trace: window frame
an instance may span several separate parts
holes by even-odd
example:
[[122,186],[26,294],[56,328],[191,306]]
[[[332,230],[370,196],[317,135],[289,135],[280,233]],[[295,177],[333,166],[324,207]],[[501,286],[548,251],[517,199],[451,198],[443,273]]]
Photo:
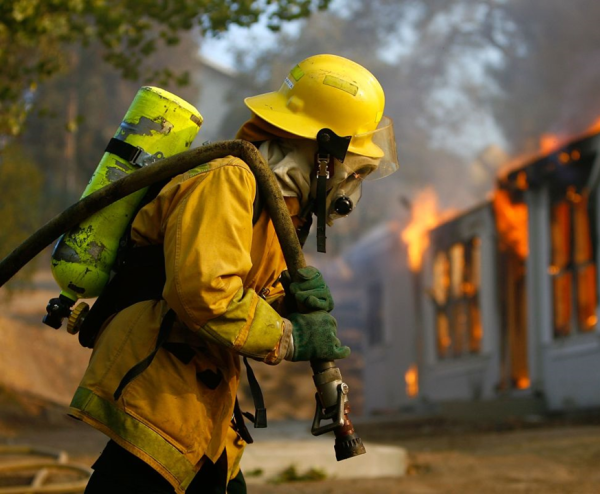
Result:
[[[440,361],[452,361],[481,355],[483,351],[483,326],[481,308],[481,268],[482,253],[481,236],[474,235],[465,240],[453,242],[448,248],[438,248],[433,255],[433,287],[431,291],[431,298],[434,308],[436,359]],[[444,261],[446,267],[439,267]],[[460,269],[455,265],[461,263]],[[440,260],[443,255],[446,261]],[[463,252],[458,254],[460,248]],[[460,340],[460,345],[455,344]]]
[[[548,275],[550,279],[552,333],[553,342],[597,332],[598,327],[596,314],[599,300],[597,284],[597,254],[592,235],[592,216],[587,198],[582,195],[575,185],[571,185],[551,197],[549,205],[550,253],[549,258]],[[592,272],[588,277],[594,293],[594,299],[591,304],[592,309],[585,320],[591,323],[584,327],[581,311],[585,310],[583,301],[579,296],[585,271]],[[560,226],[555,219],[561,206],[567,208],[567,222],[568,237],[562,246],[568,250],[567,254],[557,252],[557,232]],[[586,247],[588,254],[586,259],[578,260],[578,235],[584,235],[579,228],[586,228],[585,235],[589,243]],[[568,298],[567,317],[561,317],[561,305],[557,301],[559,288],[568,291]],[[586,212],[584,224],[578,223],[577,215]],[[558,262],[557,257],[561,254],[567,259],[562,263]],[[563,319],[563,323],[557,326],[557,318]],[[561,286],[557,284],[560,279],[566,280]]]

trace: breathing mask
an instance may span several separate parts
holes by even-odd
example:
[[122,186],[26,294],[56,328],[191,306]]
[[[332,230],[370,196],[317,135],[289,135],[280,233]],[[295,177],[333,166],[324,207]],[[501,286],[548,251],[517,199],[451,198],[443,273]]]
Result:
[[[312,194],[315,199],[315,213],[317,217],[317,251],[326,252],[325,228],[327,224],[331,226],[335,219],[346,216],[355,208],[361,196],[361,189],[363,180],[372,180],[385,177],[397,170],[398,166],[392,120],[383,116],[376,130],[354,136],[340,137],[330,129],[322,129],[317,135],[318,150],[315,155],[316,189]],[[368,142],[375,151],[368,156],[348,152],[349,145]]]

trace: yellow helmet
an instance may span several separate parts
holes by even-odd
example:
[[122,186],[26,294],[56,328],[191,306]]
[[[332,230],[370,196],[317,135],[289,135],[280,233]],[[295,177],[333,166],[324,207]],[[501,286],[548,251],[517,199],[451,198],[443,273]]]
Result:
[[328,128],[340,136],[352,136],[348,152],[374,158],[389,157],[393,163],[383,168],[388,168],[386,175],[397,169],[397,160],[391,120],[383,117],[385,102],[384,92],[378,81],[367,69],[352,61],[335,55],[325,54],[310,57],[301,62],[291,70],[278,91],[251,97],[245,99],[245,104],[259,117],[278,128],[295,135],[314,140],[321,129]]

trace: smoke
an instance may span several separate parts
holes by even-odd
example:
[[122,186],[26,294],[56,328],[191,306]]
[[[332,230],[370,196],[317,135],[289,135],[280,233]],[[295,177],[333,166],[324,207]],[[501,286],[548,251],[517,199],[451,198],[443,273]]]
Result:
[[[305,57],[319,53],[333,53],[352,59],[368,68],[379,79],[386,93],[386,113],[394,120],[400,169],[382,183],[366,184],[360,206],[347,220],[341,220],[331,229],[332,245],[344,246],[376,223],[402,217],[399,197],[413,198],[426,187],[432,187],[438,195],[441,209],[465,209],[486,200],[494,185],[494,178],[504,162],[525,152],[537,150],[541,135],[549,133],[572,134],[582,130],[600,113],[600,100],[594,88],[600,71],[600,33],[593,27],[600,14],[600,7],[591,0],[576,0],[567,4],[561,0],[532,0],[528,2],[450,0],[445,2],[376,0],[354,0],[341,14],[339,8],[317,14],[299,24],[299,28],[278,35],[273,45],[261,50],[248,46],[238,49],[238,59],[254,61],[241,74],[237,88],[231,94],[232,107],[240,107],[240,94],[259,93],[277,89],[287,71]],[[227,119],[231,134],[242,119]]]

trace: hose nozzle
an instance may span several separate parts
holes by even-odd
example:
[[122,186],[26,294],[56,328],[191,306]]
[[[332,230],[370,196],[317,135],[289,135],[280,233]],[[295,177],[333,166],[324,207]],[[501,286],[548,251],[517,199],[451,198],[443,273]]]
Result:
[[344,409],[344,424],[340,427],[335,429],[334,431],[336,438],[334,447],[336,455],[336,459],[339,461],[367,453],[360,437],[355,432],[352,424],[348,416],[351,407],[347,401]]
[[[367,453],[360,437],[356,434],[349,418],[350,406],[348,400],[349,386],[342,381],[340,370],[335,365],[333,361],[314,361],[310,363],[314,373],[313,378],[317,390],[316,397],[316,408],[311,433],[316,436],[333,431],[336,437],[335,444],[336,459],[339,461]],[[322,420],[331,420],[329,424],[321,425]]]

